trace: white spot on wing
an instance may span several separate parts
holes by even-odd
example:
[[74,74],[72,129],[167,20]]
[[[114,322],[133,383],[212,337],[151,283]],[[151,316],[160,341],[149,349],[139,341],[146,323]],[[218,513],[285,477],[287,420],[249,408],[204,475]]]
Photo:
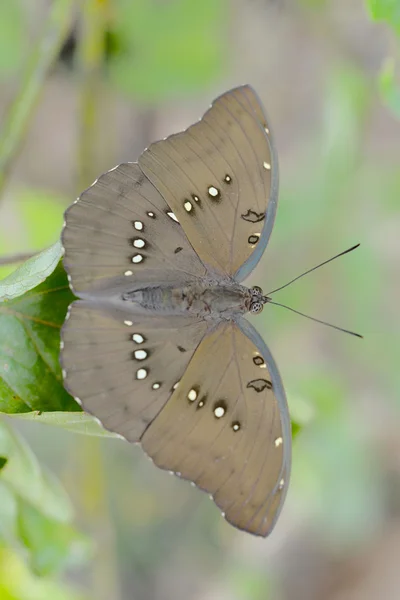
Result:
[[211,185],[208,189],[208,191],[209,195],[213,197],[217,197],[219,195],[219,191],[216,187],[212,186]]
[[102,423],[99,418],[95,417],[93,417],[93,419],[98,425],[104,429],[104,427]]
[[172,211],[168,211],[167,214],[171,219],[178,223],[179,223],[179,221],[175,215]]
[[[140,344],[144,342],[144,338],[141,334],[137,333],[135,333],[132,335],[132,339],[135,343]],[[130,322],[131,324],[133,323],[131,322]]]
[[191,400],[189,401],[194,402],[197,398],[197,391],[195,389],[191,389],[188,394],[188,400]]
[[216,418],[220,418],[224,416],[225,412],[226,412],[224,407],[222,406],[218,406],[214,408],[214,414]]
[[138,380],[142,380],[146,378],[148,374],[148,373],[147,369],[143,368],[139,368],[136,373],[136,377]]

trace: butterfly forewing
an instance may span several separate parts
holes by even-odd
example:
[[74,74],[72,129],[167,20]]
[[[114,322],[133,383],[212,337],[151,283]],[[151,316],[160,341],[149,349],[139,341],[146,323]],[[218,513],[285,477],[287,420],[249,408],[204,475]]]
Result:
[[205,275],[206,269],[190,245],[182,228],[169,214],[171,210],[160,194],[143,174],[136,163],[123,164],[103,175],[66,211],[62,242],[65,250],[64,263],[74,291],[80,295],[88,295],[104,291],[109,298],[112,292],[134,286],[135,282],[146,283],[159,283],[192,279]]
[[242,86],[227,93],[217,99],[201,120],[183,132],[151,145],[139,159],[139,164],[144,173],[161,193],[180,221],[192,245],[203,261],[221,273],[233,276],[239,281],[255,267],[266,245],[275,216],[277,193],[278,166],[263,112],[256,95],[249,86]]
[[[278,373],[270,355],[251,341],[234,322],[221,324],[204,339],[196,351],[178,387],[169,401],[144,433],[142,440],[143,447],[159,467],[177,472],[211,494],[229,522],[237,527],[264,537],[270,532],[280,511],[287,487],[290,464],[290,429],[284,392]],[[251,326],[253,336],[258,336]]]
[[63,367],[66,387],[81,403],[85,410],[99,418],[104,427],[122,435],[131,442],[137,442],[147,426],[156,416],[171,395],[175,384],[180,380],[198,344],[207,330],[206,323],[183,317],[171,317],[167,319],[160,317],[138,317],[120,310],[111,309],[106,306],[95,306],[85,301],[77,301],[71,305],[69,316],[62,329],[63,347],[61,351],[61,363]]

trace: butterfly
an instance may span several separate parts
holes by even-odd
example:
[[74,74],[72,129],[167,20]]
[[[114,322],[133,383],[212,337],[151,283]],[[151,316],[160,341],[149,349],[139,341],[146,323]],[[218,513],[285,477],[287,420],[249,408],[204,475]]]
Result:
[[278,162],[269,125],[260,101],[251,86],[246,85],[231,90],[218,97],[201,119],[185,131],[149,145],[136,162],[121,164],[98,178],[66,212],[62,238],[64,264],[72,290],[79,299],[71,304],[61,334],[61,361],[65,386],[86,411],[99,419],[103,426],[133,443],[138,443],[158,467],[171,471],[209,493],[229,523],[240,529],[264,537],[270,534],[280,514],[288,488],[291,462],[291,425],[284,389],[274,360],[264,341],[245,317],[246,313],[260,313],[268,299],[259,287],[248,288],[241,283],[259,262],[269,240],[275,217],[278,195]]

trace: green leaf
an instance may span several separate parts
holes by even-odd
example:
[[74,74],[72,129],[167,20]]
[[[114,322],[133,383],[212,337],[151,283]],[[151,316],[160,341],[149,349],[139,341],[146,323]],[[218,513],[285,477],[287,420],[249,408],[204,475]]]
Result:
[[28,412],[33,410],[46,411],[79,411],[79,407],[63,387],[61,371],[58,360],[59,352],[59,334],[68,306],[73,298],[63,266],[59,264],[53,273],[41,284],[23,295],[0,304],[0,338],[2,342],[0,349],[0,411],[8,413]]
[[187,90],[194,90],[209,83],[222,69],[227,24],[225,0],[204,0],[197,2],[190,0],[173,0],[161,3],[144,0],[118,0],[115,17],[117,38],[122,51],[111,61],[110,70],[111,79],[125,92],[134,95],[145,101],[157,101],[161,98]]
[[62,249],[59,240],[55,244],[29,259],[7,277],[0,281],[0,301],[9,300],[15,298],[32,289],[45,280],[55,269],[62,255]]
[[105,429],[99,424],[99,421],[90,415],[83,412],[43,412],[35,411],[24,413],[12,414],[11,417],[27,420],[32,420],[37,422],[60,427],[71,432],[87,435],[105,437],[119,438],[118,434],[116,434]]
[[400,4],[399,0],[367,0],[367,6],[371,18],[375,21],[382,21],[386,22],[393,27],[397,34],[400,35]]

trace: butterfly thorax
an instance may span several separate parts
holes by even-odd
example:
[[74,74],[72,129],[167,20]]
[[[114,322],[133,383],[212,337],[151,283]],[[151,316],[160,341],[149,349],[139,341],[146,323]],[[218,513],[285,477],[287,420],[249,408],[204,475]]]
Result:
[[123,299],[141,309],[164,315],[187,315],[199,317],[205,317],[229,319],[238,314],[242,314],[248,311],[251,297],[250,291],[245,287],[233,281],[229,281],[217,284],[213,281],[205,280],[200,280],[181,286],[168,285],[158,286],[146,286],[124,294]]

